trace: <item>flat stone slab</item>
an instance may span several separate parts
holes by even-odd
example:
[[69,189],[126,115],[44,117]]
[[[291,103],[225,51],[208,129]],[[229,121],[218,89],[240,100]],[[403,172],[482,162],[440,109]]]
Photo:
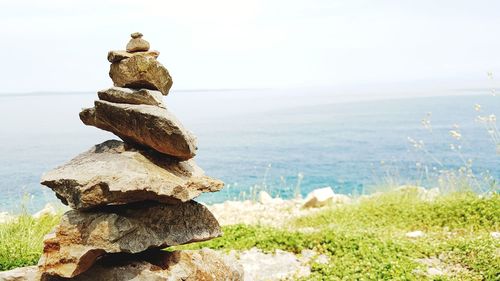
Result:
[[220,227],[217,221],[206,207],[193,201],[175,205],[169,205],[152,202],[147,202],[118,206],[108,206],[98,211],[88,212],[73,210],[66,212],[53,233],[47,235],[44,241],[44,248],[39,263],[40,270],[47,274],[70,278],[86,271],[95,263],[97,259],[107,254],[118,253],[139,253],[154,248],[160,249],[165,247],[207,240],[218,237],[222,234]]
[[116,103],[131,104],[139,104],[152,105],[161,107],[165,107],[163,103],[163,95],[158,91],[149,90],[145,89],[134,89],[115,87],[113,87],[108,89],[102,90],[98,92],[98,96],[100,100]]
[[111,64],[109,74],[115,86],[119,87],[134,88],[144,88],[154,90],[159,90],[164,95],[168,95],[170,89],[173,83],[173,81],[168,71],[162,64],[158,62],[154,56],[144,55],[138,54]]
[[[120,256],[109,256],[102,259],[87,271],[71,279],[75,281],[193,281],[244,281],[244,275],[242,266],[234,259],[208,249],[201,249],[203,250],[191,251],[157,252],[148,254],[139,259],[134,257]],[[7,281],[62,281],[67,279],[45,274],[41,277],[41,273],[36,266],[30,266],[0,273],[0,280]]]
[[167,203],[175,203],[186,202],[198,196],[203,192],[215,192],[221,190],[224,185],[222,181],[205,176],[204,171],[195,164],[194,160],[182,161],[151,150],[141,150],[130,146],[118,140],[110,140],[93,147],[65,164],[47,173],[42,176],[41,184],[50,187],[61,201],[74,209],[87,209],[110,204],[123,204],[140,201],[151,200]]
[[130,58],[133,56],[138,55],[149,56],[157,59],[160,53],[159,51],[155,51],[137,52],[131,53],[124,50],[113,50],[108,52],[107,58],[109,62],[113,63],[118,62],[125,59]]
[[178,119],[166,109],[157,106],[124,104],[98,100],[94,102],[95,108],[85,109],[80,113],[80,118],[84,124],[96,127],[113,133],[125,141],[149,147],[159,152],[176,157],[182,160],[186,160],[195,157],[197,148],[196,138],[192,133],[185,129]]

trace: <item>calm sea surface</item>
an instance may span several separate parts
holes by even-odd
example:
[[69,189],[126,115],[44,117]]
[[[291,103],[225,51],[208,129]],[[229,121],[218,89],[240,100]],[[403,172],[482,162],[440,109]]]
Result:
[[[274,195],[290,198],[298,186],[303,195],[315,188],[331,185],[337,193],[356,194],[369,192],[371,187],[382,184],[387,174],[403,183],[421,179],[421,174],[418,165],[437,169],[454,169],[463,165],[463,159],[471,159],[474,171],[478,173],[488,171],[496,179],[500,178],[500,160],[486,130],[475,119],[474,104],[481,104],[485,114],[500,114],[500,98],[482,93],[460,96],[413,98],[355,102],[337,98],[329,93],[309,93],[305,91],[282,91],[258,90],[246,91],[175,92],[165,99],[168,106],[190,130],[198,136],[199,150],[195,160],[210,175],[224,180],[227,186],[222,192],[201,196],[198,200],[210,203],[251,197],[251,190],[265,189]],[[0,95],[0,211],[19,211],[23,202],[30,211],[38,210],[47,202],[57,200],[50,190],[40,185],[38,181],[44,172],[64,163],[93,145],[115,137],[111,134],[82,124],[77,116],[81,108],[91,106],[96,93],[47,94]],[[415,151],[407,138],[424,141],[427,152]],[[423,128],[421,122],[428,112],[432,113],[431,120],[432,132]],[[456,123],[463,138],[459,142],[450,137],[449,133]],[[461,146],[461,155],[449,148],[452,143]]]

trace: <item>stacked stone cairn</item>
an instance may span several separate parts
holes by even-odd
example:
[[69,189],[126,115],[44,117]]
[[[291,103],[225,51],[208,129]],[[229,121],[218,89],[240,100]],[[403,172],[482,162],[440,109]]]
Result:
[[108,56],[111,65],[109,74],[115,87],[100,91],[94,107],[81,111],[80,118],[84,124],[112,132],[124,141],[109,140],[94,147],[63,165],[45,174],[42,178],[42,184],[51,188],[62,202],[73,209],[63,215],[61,223],[45,238],[43,253],[37,269],[43,280],[59,280],[66,277],[75,280],[243,280],[242,268],[233,260],[208,249],[196,251],[182,250],[171,252],[163,251],[165,247],[209,240],[221,236],[222,232],[217,221],[207,208],[192,200],[203,192],[215,192],[223,189],[223,182],[205,175],[193,160],[197,150],[196,137],[183,127],[162,101],[162,95],[167,95],[172,85],[172,79],[165,67],[157,61],[160,52],[149,50],[149,43],[143,39],[141,33],[133,33],[125,51],[109,51]]

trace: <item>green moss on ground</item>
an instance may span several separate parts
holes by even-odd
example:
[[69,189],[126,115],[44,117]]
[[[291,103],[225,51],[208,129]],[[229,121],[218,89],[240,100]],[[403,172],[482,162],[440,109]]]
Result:
[[[262,226],[251,226],[239,225],[224,227],[224,236],[210,241],[178,247],[176,249],[196,249],[204,247],[228,250],[234,249],[239,250],[256,247],[268,252],[278,249],[299,253],[303,249],[313,249],[328,256],[331,261],[327,264],[312,264],[312,275],[305,280],[500,280],[500,241],[491,237],[490,232],[500,230],[500,195],[483,198],[471,193],[458,193],[442,197],[430,202],[419,199],[418,194],[410,192],[385,193],[378,197],[365,200],[360,203],[336,208],[330,208],[309,216],[298,218],[291,223],[290,230],[275,229]],[[418,260],[432,258],[440,260],[440,268],[448,271],[449,275],[431,278],[425,275],[428,267]],[[406,233],[415,230],[424,231],[426,235],[421,238],[413,239],[406,237]]]

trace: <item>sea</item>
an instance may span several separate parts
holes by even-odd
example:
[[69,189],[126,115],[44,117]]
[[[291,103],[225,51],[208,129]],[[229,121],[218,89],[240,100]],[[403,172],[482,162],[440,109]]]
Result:
[[[354,97],[333,91],[312,89],[277,90],[271,89],[223,90],[175,91],[165,98],[166,105],[198,139],[198,152],[195,159],[208,175],[223,180],[226,185],[221,192],[201,195],[197,200],[206,203],[216,203],[231,200],[255,199],[261,189],[276,197],[289,198],[299,195],[304,196],[314,189],[329,186],[337,193],[354,195],[367,194],[390,184],[417,184],[432,188],[434,176],[449,170],[454,171],[466,166],[476,175],[487,175],[494,180],[500,178],[500,155],[485,123],[477,120],[478,115],[493,117],[500,116],[500,96],[494,96],[485,90],[463,90],[444,94],[438,91],[410,96],[404,94],[384,97],[367,95]],[[49,202],[58,202],[51,190],[39,184],[42,174],[68,161],[77,155],[106,140],[118,138],[112,134],[83,124],[78,117],[80,109],[92,106],[96,92],[61,93],[0,94],[0,210],[14,213],[23,211],[34,212]]]

